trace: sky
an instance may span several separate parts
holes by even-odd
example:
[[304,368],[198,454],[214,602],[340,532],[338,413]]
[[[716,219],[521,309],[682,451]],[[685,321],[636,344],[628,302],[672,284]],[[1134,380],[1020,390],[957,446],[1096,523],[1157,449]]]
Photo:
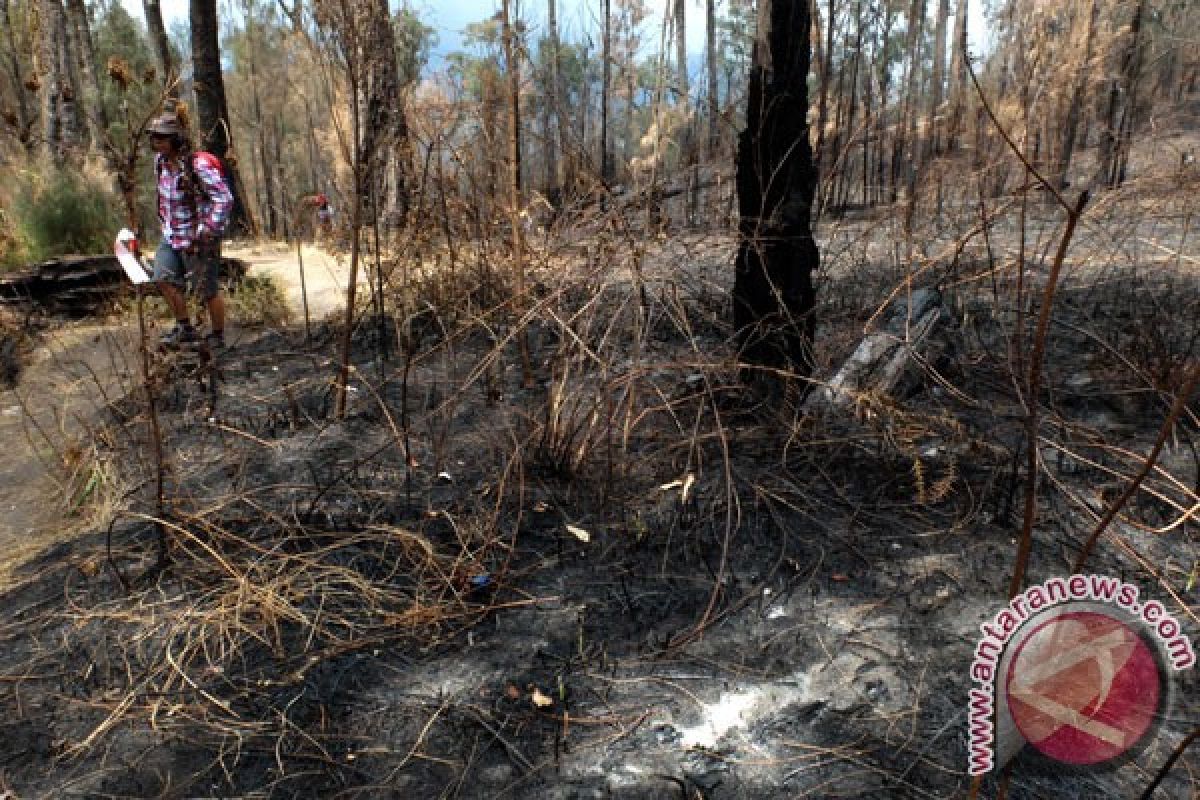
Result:
[[[500,9],[499,0],[410,0],[409,4],[427,26],[434,28],[438,38],[437,53],[441,55],[461,49],[461,33],[468,24],[486,19]],[[598,30],[599,1],[559,0],[559,31],[563,38],[570,39],[583,30]],[[689,52],[701,53],[704,45],[703,4],[698,1],[689,5],[688,32]],[[160,0],[165,26],[169,32],[178,19],[186,25],[188,18],[188,0]],[[546,0],[518,3],[519,14],[531,28],[539,29],[544,25]],[[669,0],[645,0],[654,16],[643,24],[643,35],[657,43],[662,11],[668,6]],[[121,0],[122,5],[135,19],[144,20],[141,0]]]
[[[435,29],[438,40],[432,61],[435,68],[442,62],[446,54],[463,48],[461,42],[463,29],[470,23],[483,20],[495,14],[500,6],[498,0],[409,0],[410,6],[425,24]],[[599,0],[558,0],[559,30],[562,37],[568,40],[576,39],[582,31],[598,32]],[[703,3],[699,0],[689,0],[687,8],[687,31],[690,71],[696,70],[703,52],[705,36]],[[652,15],[643,24],[643,41],[656,49],[659,40],[662,16],[671,0],[644,0]],[[544,26],[546,0],[517,0],[518,12],[531,29],[538,30]],[[160,0],[166,28],[169,32],[177,20],[186,26],[188,18],[188,0]],[[977,51],[983,38],[984,18],[980,11],[981,3],[971,3],[969,30],[973,50]],[[141,0],[121,0],[122,4],[135,19],[144,20]]]

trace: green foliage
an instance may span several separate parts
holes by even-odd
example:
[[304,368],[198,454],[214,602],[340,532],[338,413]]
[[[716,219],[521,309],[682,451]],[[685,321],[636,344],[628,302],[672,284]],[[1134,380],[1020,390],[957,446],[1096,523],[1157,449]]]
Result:
[[120,226],[122,217],[116,198],[111,190],[75,170],[55,170],[44,179],[27,174],[14,204],[11,225],[19,245],[8,254],[7,260],[33,262],[64,254],[104,253],[109,251],[114,233]]
[[291,314],[282,289],[270,276],[247,274],[230,294],[230,302],[233,314],[242,326],[277,326],[286,324]]
[[433,28],[422,23],[414,12],[406,8],[401,8],[395,15],[393,25],[396,45],[399,85],[403,87],[416,85],[424,68],[428,62],[431,51],[437,40],[437,34]]
[[[155,61],[142,28],[117,2],[99,10],[93,30],[97,66],[103,103],[110,125],[109,134],[113,141],[123,145],[130,136],[128,117],[138,121],[152,113],[157,107],[161,98],[161,77],[156,74]],[[117,59],[122,63],[130,79],[127,87],[123,89],[107,69],[111,59]]]

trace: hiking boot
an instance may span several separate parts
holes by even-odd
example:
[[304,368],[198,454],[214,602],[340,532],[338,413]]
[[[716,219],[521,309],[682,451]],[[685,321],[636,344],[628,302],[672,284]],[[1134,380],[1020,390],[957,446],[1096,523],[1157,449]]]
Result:
[[173,328],[162,336],[160,341],[163,346],[170,347],[178,347],[183,345],[194,344],[199,340],[195,330],[190,324],[181,324],[177,323]]
[[223,332],[211,332],[204,337],[204,342],[211,353],[217,353],[226,350],[227,346]]

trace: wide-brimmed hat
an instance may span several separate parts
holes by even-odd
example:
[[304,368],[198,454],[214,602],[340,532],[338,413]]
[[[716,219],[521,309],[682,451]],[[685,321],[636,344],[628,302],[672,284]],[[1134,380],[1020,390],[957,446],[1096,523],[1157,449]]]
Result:
[[177,116],[172,113],[165,113],[158,116],[151,121],[147,129],[148,133],[152,135],[175,135],[182,136],[184,133],[184,129]]

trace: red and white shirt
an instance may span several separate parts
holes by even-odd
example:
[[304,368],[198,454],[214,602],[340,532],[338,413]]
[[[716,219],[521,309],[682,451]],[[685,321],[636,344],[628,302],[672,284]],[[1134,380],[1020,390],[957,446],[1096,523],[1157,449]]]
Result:
[[158,177],[158,212],[162,227],[163,238],[175,249],[188,249],[201,233],[223,230],[233,202],[232,194],[221,172],[219,162],[210,154],[201,152],[192,154],[195,177],[204,189],[194,192],[194,199],[182,184],[183,173],[182,166],[177,159],[168,159],[160,154],[156,155],[155,166]]

